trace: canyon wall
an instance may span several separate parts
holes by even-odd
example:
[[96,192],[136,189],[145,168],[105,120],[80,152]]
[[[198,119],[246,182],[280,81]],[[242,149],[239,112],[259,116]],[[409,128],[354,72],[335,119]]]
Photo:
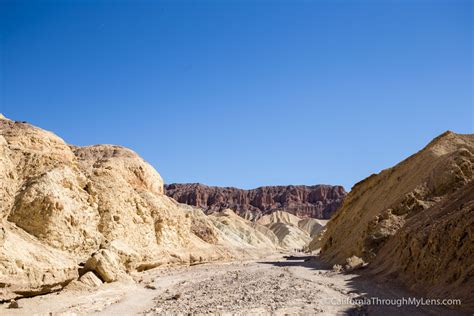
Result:
[[111,282],[124,279],[129,280],[134,271],[140,271],[167,264],[189,264],[257,255],[278,249],[278,239],[273,232],[261,225],[247,221],[229,211],[213,217],[204,215],[203,210],[179,203],[163,194],[163,180],[156,170],[130,149],[113,145],[99,145],[83,147],[70,146],[54,134],[24,122],[12,121],[0,115],[0,301],[36,295],[58,290],[69,284],[90,278],[95,275],[97,282]]
[[346,194],[345,189],[341,186],[320,185],[308,186],[300,185],[278,186],[267,186],[249,190],[238,189],[231,187],[218,187],[208,186],[197,183],[191,184],[173,184],[165,185],[165,194],[171,197],[181,203],[196,206],[203,209],[207,213],[218,212],[228,208],[233,210],[242,217],[252,220],[256,220],[265,215],[278,211],[284,211],[302,218],[309,218],[328,219],[341,204]]
[[474,193],[473,189],[474,169],[474,134],[464,135],[447,132],[432,140],[425,148],[393,167],[371,176],[355,185],[340,208],[329,222],[325,233],[314,238],[310,245],[310,249],[314,250],[321,247],[321,258],[334,264],[344,265],[351,257],[356,256],[369,263],[369,270],[383,280],[388,279],[401,283],[420,294],[431,297],[461,298],[465,307],[474,307],[474,263]]

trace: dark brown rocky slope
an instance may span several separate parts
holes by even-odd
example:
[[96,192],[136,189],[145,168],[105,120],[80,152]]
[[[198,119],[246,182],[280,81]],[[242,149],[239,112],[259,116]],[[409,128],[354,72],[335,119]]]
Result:
[[218,187],[208,186],[197,183],[190,184],[171,184],[165,186],[165,194],[179,202],[199,207],[207,211],[207,213],[218,212],[228,208],[233,210],[241,216],[250,219],[257,219],[264,215],[272,213],[276,211],[284,211],[295,215],[301,218],[309,218],[328,219],[340,205],[346,193],[342,186],[319,185],[309,186],[300,185],[278,186],[267,186],[249,190],[245,190],[231,187]]

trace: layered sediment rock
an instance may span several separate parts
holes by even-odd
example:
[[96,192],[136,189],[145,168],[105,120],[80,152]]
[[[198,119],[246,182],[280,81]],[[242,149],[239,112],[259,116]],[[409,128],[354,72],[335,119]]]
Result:
[[342,186],[319,185],[311,186],[296,185],[284,186],[270,186],[249,190],[245,190],[229,187],[213,187],[196,183],[194,184],[171,184],[165,186],[165,193],[169,196],[181,203],[196,206],[203,209],[208,213],[217,212],[227,209],[231,209],[244,218],[252,220],[257,220],[262,216],[277,211],[284,211],[295,215],[301,218],[311,218],[328,219],[341,204],[346,193]]
[[292,214],[282,211],[278,211],[262,217],[256,223],[269,229],[277,238],[278,243],[282,248],[298,250],[302,249],[310,242],[312,237],[319,233],[323,228],[326,221],[310,218],[302,219]]
[[462,135],[446,132],[435,139],[422,150],[393,167],[371,176],[355,185],[340,208],[329,222],[325,234],[315,237],[310,246],[313,250],[321,245],[322,258],[335,264],[343,264],[349,258],[356,256],[369,263],[372,272],[383,278],[390,278],[401,282],[422,294],[432,297],[455,297],[464,299],[463,306],[473,306],[474,268],[472,259],[474,254],[473,208],[474,194],[473,188],[474,158],[474,135]]
[[109,145],[101,145],[82,147],[69,146],[62,139],[51,133],[23,122],[15,122],[0,116],[0,301],[18,297],[35,295],[60,289],[89,271],[106,282],[129,278],[128,274],[133,271],[139,271],[170,263],[191,263],[225,259],[275,249],[278,245],[259,231],[265,228],[229,217],[225,225],[215,225],[218,221],[205,215],[200,209],[181,204],[163,194],[163,181],[158,172],[135,153],[124,147]]

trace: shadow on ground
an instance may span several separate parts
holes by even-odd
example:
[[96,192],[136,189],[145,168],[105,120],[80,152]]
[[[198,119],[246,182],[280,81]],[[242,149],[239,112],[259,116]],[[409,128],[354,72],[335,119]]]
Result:
[[[386,316],[397,315],[404,315],[408,316],[417,315],[444,315],[448,316],[455,315],[474,315],[467,311],[440,306],[426,306],[404,305],[399,306],[395,305],[381,305],[381,300],[398,303],[405,299],[413,298],[420,299],[422,298],[397,285],[392,282],[375,280],[366,269],[361,269],[354,272],[345,274],[348,278],[346,284],[350,290],[349,293],[354,293],[358,294],[358,299],[374,302],[379,302],[374,304],[363,304],[347,310],[344,314],[352,316],[373,315],[382,315]],[[316,271],[321,271],[327,277],[338,274],[332,270],[332,266],[324,262],[316,255],[292,255],[290,256],[285,256],[283,261],[264,261],[259,263],[272,265],[278,267],[300,267]]]
[[331,270],[331,266],[328,264],[320,260],[316,260],[316,256],[301,255],[303,256],[290,255],[292,256],[284,256],[285,261],[274,261],[258,262],[264,264],[268,264],[279,267],[289,267],[296,266],[303,267],[314,270]]

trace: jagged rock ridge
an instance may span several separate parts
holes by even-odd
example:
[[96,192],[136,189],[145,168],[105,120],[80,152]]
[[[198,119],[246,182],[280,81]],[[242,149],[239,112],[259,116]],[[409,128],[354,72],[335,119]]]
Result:
[[182,203],[199,207],[205,210],[207,213],[218,212],[228,208],[233,210],[238,214],[247,219],[256,220],[265,215],[278,211],[284,211],[302,218],[309,218],[328,219],[341,204],[346,194],[345,189],[341,186],[320,185],[308,186],[300,185],[278,186],[267,186],[249,190],[245,190],[231,187],[220,187],[208,186],[197,183],[191,184],[173,184],[165,185],[165,194]]

